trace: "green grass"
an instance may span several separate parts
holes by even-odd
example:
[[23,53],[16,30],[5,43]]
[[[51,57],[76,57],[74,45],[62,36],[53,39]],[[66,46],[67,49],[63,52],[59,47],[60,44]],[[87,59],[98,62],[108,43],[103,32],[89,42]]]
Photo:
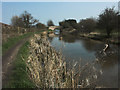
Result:
[[[27,57],[28,59],[29,51],[29,47],[28,49],[29,42],[27,41],[19,50],[19,51],[16,57],[14,63],[13,61],[13,66],[15,67],[13,71],[12,70],[12,75],[11,75],[9,83],[2,88],[34,88],[35,86],[34,84],[30,79],[27,72],[26,67],[27,69],[26,63]],[[10,48],[16,43],[20,40],[29,36],[33,36],[32,35],[41,33],[43,31],[36,31],[38,32],[33,32],[25,34],[21,36],[13,37],[15,38],[10,38],[6,43],[2,44],[3,46],[2,45],[2,50],[4,50],[4,52]],[[23,56],[24,60],[22,58]]]
[[53,32],[53,30],[49,29],[48,28],[48,32]]
[[[106,35],[107,36],[106,30],[104,28],[103,30],[99,29],[96,29],[92,32],[99,32],[101,36],[105,36]],[[117,37],[119,32],[117,31],[119,30],[115,29],[111,31],[111,36],[114,36],[112,37],[116,36]]]
[[2,46],[2,54],[3,54],[10,48],[14,45],[20,40],[29,36],[33,34],[32,33],[28,33],[20,36],[13,37],[8,39],[7,42],[3,43]]
[[[18,53],[14,63],[13,64],[15,68],[14,67],[13,73],[9,82],[8,85],[5,86],[5,88],[34,88],[35,87],[34,83],[30,80],[26,69],[27,68],[26,63],[27,57],[28,59],[29,51],[29,47],[28,49],[29,42],[27,41],[20,49]],[[24,60],[22,58],[23,56]]]
[[4,55],[6,51],[14,45],[20,40],[22,40],[22,39],[32,35],[35,33],[40,33],[44,30],[40,30],[42,31],[31,32],[24,34],[20,36],[13,37],[8,39],[7,42],[3,43],[2,46],[2,55]]

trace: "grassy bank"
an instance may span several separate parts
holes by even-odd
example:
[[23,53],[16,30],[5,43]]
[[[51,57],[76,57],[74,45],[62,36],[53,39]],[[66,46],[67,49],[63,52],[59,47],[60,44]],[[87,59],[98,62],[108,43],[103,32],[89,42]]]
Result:
[[15,62],[13,64],[15,68],[13,70],[12,75],[10,80],[12,80],[8,83],[9,84],[4,87],[7,88],[31,88],[35,87],[34,82],[33,84],[29,78],[26,68],[27,68],[26,63],[26,61],[28,57],[29,51],[29,47],[28,49],[29,42],[27,41],[20,49],[17,55]]
[[107,43],[118,44],[119,46],[120,42],[119,40],[118,37],[119,39],[118,33],[112,33],[111,37],[108,38],[106,34],[102,33],[104,34],[95,35],[97,34],[79,34],[80,37],[89,38],[90,39],[102,41]]
[[7,42],[3,43],[2,44],[2,55],[4,55],[6,51],[14,45],[19,41],[23,39],[24,38],[28,37],[34,34],[35,33],[40,33],[44,31],[42,30],[40,31],[34,32],[30,32],[22,35],[20,36],[13,37],[8,39]]
[[80,32],[77,30],[73,32],[70,32],[73,30],[69,28],[65,28],[67,29],[62,29],[62,31],[61,35],[64,37],[68,37],[71,38],[69,37],[74,38],[72,37],[78,38],[82,38],[82,37],[86,39],[90,39],[97,40],[107,43],[115,44],[119,45],[120,43],[119,39],[120,37],[118,30],[114,30],[110,33],[110,37],[107,36],[106,30],[102,30],[96,29],[89,33],[85,32],[87,33],[83,32]]
[[2,54],[3,54],[10,48],[14,45],[20,40],[22,40],[22,39],[27,37],[33,34],[34,33],[26,33],[28,34],[24,34],[20,36],[13,37],[8,39],[7,42],[3,43],[2,46]]

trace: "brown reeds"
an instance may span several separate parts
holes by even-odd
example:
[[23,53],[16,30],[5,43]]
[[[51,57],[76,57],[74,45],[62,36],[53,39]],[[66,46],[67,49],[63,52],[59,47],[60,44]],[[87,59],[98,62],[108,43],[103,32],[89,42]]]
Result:
[[[75,63],[72,67],[71,69],[67,69],[67,67],[66,62],[62,59],[64,59],[61,54],[60,52],[56,52],[56,50],[52,47],[50,45],[49,41],[48,41],[46,36],[39,35],[35,34],[34,37],[31,38],[30,43],[30,54],[26,63],[28,68],[27,68],[29,75],[31,79],[36,85],[36,87],[41,88],[76,88],[95,87],[94,83],[95,83],[98,77],[99,71],[95,69],[94,64],[86,64],[85,66],[81,66],[77,65],[79,63]],[[78,68],[76,71],[75,67],[78,66]]]

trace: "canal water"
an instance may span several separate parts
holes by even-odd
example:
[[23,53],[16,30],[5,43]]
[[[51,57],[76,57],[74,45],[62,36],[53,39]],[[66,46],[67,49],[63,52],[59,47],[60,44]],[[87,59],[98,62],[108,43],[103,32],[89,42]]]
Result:
[[96,65],[98,70],[102,70],[102,75],[98,78],[97,85],[101,87],[105,87],[114,88],[118,87],[118,46],[110,44],[109,45],[109,46],[105,53],[101,51],[105,48],[105,43],[102,42],[89,39],[77,38],[72,36],[66,37],[68,36],[63,37],[59,37],[59,35],[54,36],[56,37],[49,37],[49,39],[51,43],[52,47],[54,47],[57,51],[61,51],[66,62],[70,64],[74,64],[76,61],[79,65],[80,64],[82,63],[83,67],[86,63],[91,63],[98,60],[100,62],[96,63]]

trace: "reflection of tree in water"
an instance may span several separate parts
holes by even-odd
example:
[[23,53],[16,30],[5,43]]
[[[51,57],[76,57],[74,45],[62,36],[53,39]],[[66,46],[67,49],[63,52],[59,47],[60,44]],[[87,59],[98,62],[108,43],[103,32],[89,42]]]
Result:
[[100,50],[105,46],[103,44],[96,41],[87,39],[88,40],[82,40],[83,44],[82,42],[83,46],[87,49],[86,50],[90,52],[95,51],[95,52]]
[[[104,68],[111,67],[115,64],[117,63],[117,58],[118,54],[117,50],[118,52],[118,47],[114,45],[109,45],[109,46],[105,53],[106,53],[106,55],[103,53],[100,52],[105,48],[105,44],[101,42],[93,40],[87,39],[80,39],[81,40],[84,48],[88,51],[91,52],[95,52],[95,54],[96,58],[100,61],[98,63]],[[65,35],[61,35],[60,34],[59,39],[63,40],[65,42],[69,43],[73,43],[77,40],[79,40],[79,39],[77,36],[71,35],[72,34],[69,34]],[[53,37],[48,38],[50,39],[51,42],[53,38]],[[62,36],[62,39],[61,38]]]
[[72,34],[66,34],[68,35],[63,35],[59,36],[59,38],[62,37],[62,39],[64,42],[71,43],[75,42],[76,38],[77,40],[76,36],[70,35]]

